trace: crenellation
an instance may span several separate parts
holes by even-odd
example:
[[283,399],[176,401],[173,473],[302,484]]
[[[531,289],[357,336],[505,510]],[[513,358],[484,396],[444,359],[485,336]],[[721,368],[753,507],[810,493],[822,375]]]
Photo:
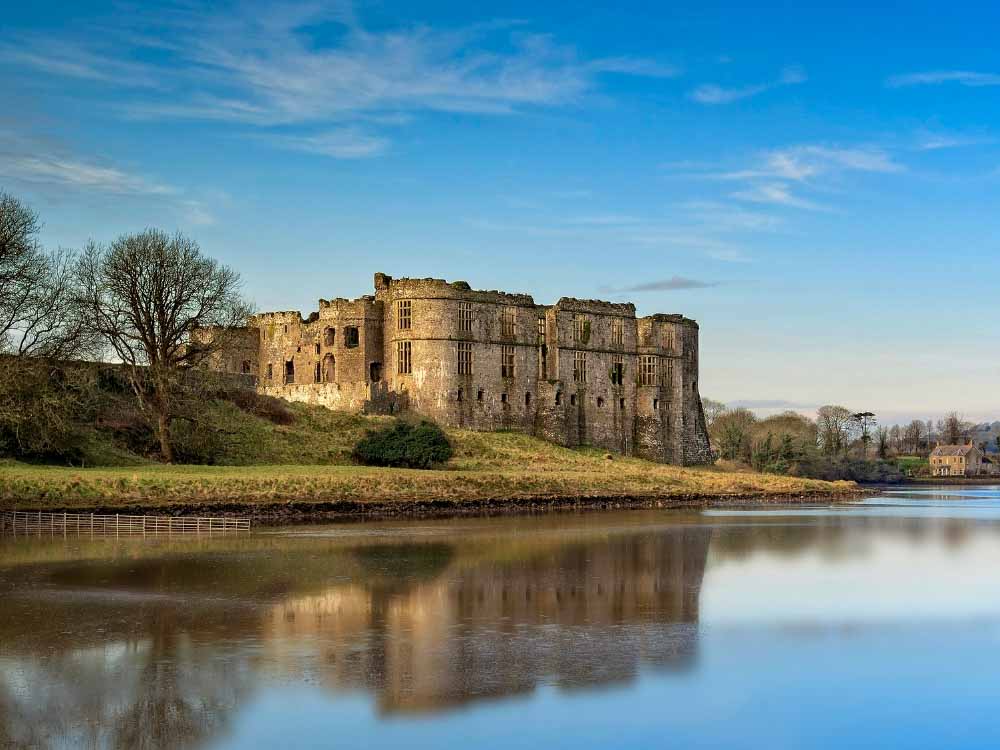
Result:
[[[374,275],[375,294],[349,299],[319,300],[318,311],[303,319],[299,312],[261,313],[250,321],[259,348],[253,363],[259,389],[266,394],[355,412],[388,413],[410,410],[449,426],[478,430],[516,430],[568,446],[587,445],[664,462],[697,463],[711,458],[697,383],[698,326],[694,321],[675,314],[636,318],[635,305],[564,297],[552,305],[538,305],[529,294],[474,290],[467,282],[393,277],[380,273]],[[218,367],[229,367],[233,357],[218,359]]]

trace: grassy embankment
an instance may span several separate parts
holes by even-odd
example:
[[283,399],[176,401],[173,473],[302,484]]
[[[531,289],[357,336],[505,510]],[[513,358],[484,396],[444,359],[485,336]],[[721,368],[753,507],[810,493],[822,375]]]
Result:
[[855,485],[709,468],[680,468],[616,456],[609,460],[604,452],[588,449],[570,450],[521,434],[447,431],[455,447],[455,458],[439,470],[424,471],[362,467],[350,463],[350,450],[365,430],[387,421],[383,418],[339,414],[320,408],[292,404],[290,424],[279,424],[241,410],[228,401],[207,402],[205,411],[227,440],[215,466],[154,464],[113,443],[113,435],[95,431],[90,450],[93,462],[118,464],[84,468],[34,465],[10,461],[0,462],[0,508],[78,510],[103,509],[200,512],[231,511],[276,515],[317,512],[410,512],[555,505],[676,502],[798,496],[824,496],[849,493]]

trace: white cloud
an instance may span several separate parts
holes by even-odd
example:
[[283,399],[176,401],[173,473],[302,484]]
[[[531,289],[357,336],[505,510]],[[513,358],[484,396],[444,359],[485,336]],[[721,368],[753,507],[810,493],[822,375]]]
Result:
[[853,171],[891,173],[903,171],[904,167],[893,160],[890,154],[883,149],[872,147],[856,147],[846,148],[817,145],[799,145],[786,148],[773,150],[763,153],[755,167],[748,169],[721,173],[715,176],[724,179],[742,180],[759,178],[801,181],[838,171]]
[[[383,152],[389,143],[383,135],[351,134],[341,128],[358,124],[398,126],[414,115],[424,111],[508,115],[530,108],[577,104],[599,89],[601,75],[671,77],[679,70],[660,61],[627,56],[588,58],[549,35],[527,32],[521,23],[499,21],[458,29],[439,29],[421,25],[370,30],[361,25],[350,5],[272,3],[212,12],[185,6],[168,13],[122,21],[159,30],[154,40],[123,27],[103,34],[99,42],[50,43],[43,39],[31,53],[19,52],[12,44],[0,48],[0,61],[53,75],[94,80],[110,84],[158,84],[118,106],[132,118],[182,118],[238,123],[264,128],[284,127],[332,128],[333,136],[304,135],[270,139],[275,144],[340,158],[358,158]],[[136,52],[155,44],[159,63],[136,63]]]
[[787,185],[780,183],[761,183],[733,193],[731,197],[741,200],[758,203],[771,204],[810,210],[827,210],[825,207],[792,194]]
[[366,133],[353,128],[344,128],[311,135],[272,136],[267,139],[280,147],[343,159],[357,159],[373,157],[382,154],[389,146],[388,139]]
[[938,85],[946,83],[957,83],[964,86],[977,87],[996,86],[1000,85],[1000,74],[957,70],[943,71],[933,71],[896,75],[887,79],[886,84],[893,88],[923,85]]
[[147,195],[173,195],[177,192],[174,188],[156,183],[139,176],[127,173],[119,169],[60,156],[15,154],[0,154],[0,174],[11,179],[32,183],[46,184],[118,194]]
[[797,66],[784,69],[779,78],[772,82],[727,88],[714,84],[705,84],[697,87],[690,94],[691,98],[700,103],[712,105],[717,104],[724,104],[752,97],[781,86],[798,84],[805,82],[807,78],[803,70]]

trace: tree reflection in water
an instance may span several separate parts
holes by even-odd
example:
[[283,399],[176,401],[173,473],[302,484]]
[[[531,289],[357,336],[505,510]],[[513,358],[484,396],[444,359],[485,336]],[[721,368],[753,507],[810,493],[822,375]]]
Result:
[[880,518],[823,518],[795,525],[762,516],[749,525],[693,514],[622,514],[323,529],[198,542],[0,542],[0,747],[36,747],[49,745],[126,748],[198,747],[221,735],[262,684],[318,686],[333,693],[362,690],[373,695],[380,712],[432,712],[476,701],[527,693],[545,684],[569,691],[631,681],[644,669],[686,669],[697,657],[699,598],[710,547],[713,559],[741,558],[759,548],[786,555],[817,547],[831,554],[849,554],[851,533],[890,529],[905,534],[941,533],[951,541],[962,539],[962,524],[920,528]]

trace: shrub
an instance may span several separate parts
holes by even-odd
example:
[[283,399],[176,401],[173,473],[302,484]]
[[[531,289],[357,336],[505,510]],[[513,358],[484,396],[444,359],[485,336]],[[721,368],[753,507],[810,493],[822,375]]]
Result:
[[365,465],[415,468],[426,469],[446,461],[452,457],[453,449],[444,432],[434,423],[423,421],[416,425],[399,420],[389,426],[378,430],[369,431],[356,445],[352,454],[355,461]]

